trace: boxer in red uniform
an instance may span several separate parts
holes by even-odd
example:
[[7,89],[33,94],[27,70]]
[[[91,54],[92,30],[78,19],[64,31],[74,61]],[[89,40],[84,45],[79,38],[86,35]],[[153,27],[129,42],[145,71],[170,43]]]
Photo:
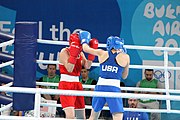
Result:
[[[87,69],[89,69],[91,66],[93,59],[94,61],[95,56],[90,54],[88,56],[88,60],[86,59],[84,54],[82,51],[82,46],[79,38],[79,34],[77,33],[73,33],[75,34],[71,34],[69,40],[69,47],[63,48],[60,53],[59,58],[60,65],[59,63],[59,65],[61,77],[58,88],[62,90],[83,90],[82,84],[79,82],[79,78],[82,67],[83,66]],[[75,119],[75,117],[78,119],[86,119],[85,116],[85,108],[84,97],[82,96],[70,96],[60,95],[60,101],[64,111],[65,111],[66,117],[68,119]],[[91,39],[91,36],[84,35],[87,37],[84,39],[89,40],[91,40],[90,44],[92,44],[90,46],[96,49],[98,48],[98,43],[96,39]],[[83,37],[82,35],[81,38]]]

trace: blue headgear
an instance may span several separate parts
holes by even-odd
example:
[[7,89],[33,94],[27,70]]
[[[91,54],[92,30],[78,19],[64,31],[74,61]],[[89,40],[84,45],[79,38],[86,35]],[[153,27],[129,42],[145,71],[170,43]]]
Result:
[[[123,49],[124,50],[124,46],[123,48],[124,43],[124,39],[120,38],[116,36],[111,36],[107,38],[107,42],[106,46],[108,51],[109,51],[113,48],[117,50],[118,49]],[[124,51],[124,52],[125,52],[126,51]]]

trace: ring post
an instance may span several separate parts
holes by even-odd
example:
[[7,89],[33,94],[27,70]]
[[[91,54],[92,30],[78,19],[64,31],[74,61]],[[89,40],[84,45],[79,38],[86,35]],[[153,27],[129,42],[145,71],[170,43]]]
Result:
[[[36,86],[36,62],[37,42],[37,34],[38,32],[37,27],[37,23],[35,22],[16,22],[15,31],[14,59],[14,80],[13,85],[14,87],[18,87],[35,88]],[[33,94],[13,93],[13,108],[14,110],[25,111],[34,109],[34,94]]]

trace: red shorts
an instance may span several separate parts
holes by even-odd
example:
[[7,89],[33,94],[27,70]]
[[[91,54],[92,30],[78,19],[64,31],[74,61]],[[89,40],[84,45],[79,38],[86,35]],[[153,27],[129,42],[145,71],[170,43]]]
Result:
[[[60,100],[62,107],[63,108],[70,107],[74,107],[76,109],[81,109],[85,108],[84,96],[72,96],[60,95]],[[79,82],[72,82],[60,81],[59,84],[58,89],[65,90],[78,90],[82,91],[83,89],[82,84]]]

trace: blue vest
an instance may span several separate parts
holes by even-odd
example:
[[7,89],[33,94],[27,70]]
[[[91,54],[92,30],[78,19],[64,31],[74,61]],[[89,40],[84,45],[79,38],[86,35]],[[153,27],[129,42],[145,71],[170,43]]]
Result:
[[148,115],[146,112],[135,112],[125,111],[123,115],[123,120],[149,120]]
[[124,68],[118,65],[116,61],[116,56],[119,54],[115,53],[114,54],[110,51],[107,53],[109,54],[109,58],[107,58],[107,60],[100,64],[100,76],[101,78],[110,79],[116,79],[121,80],[122,76],[122,73]]

